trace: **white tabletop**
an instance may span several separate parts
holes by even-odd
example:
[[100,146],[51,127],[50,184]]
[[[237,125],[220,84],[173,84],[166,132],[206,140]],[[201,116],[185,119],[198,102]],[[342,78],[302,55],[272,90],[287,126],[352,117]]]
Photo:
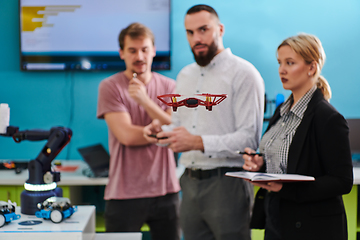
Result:
[[360,169],[359,167],[355,167],[354,169],[353,167],[354,182],[353,184],[356,185],[360,185]]
[[[56,185],[63,186],[73,186],[94,185],[106,185],[108,181],[108,178],[90,178],[82,174],[83,169],[88,167],[84,161],[80,160],[61,160],[62,166],[78,166],[77,170],[73,172],[61,172],[60,181]],[[23,185],[29,177],[28,170],[24,169],[20,174],[16,174],[14,170],[0,170],[0,185]]]
[[[83,239],[94,239],[95,235],[95,206],[77,206],[78,210],[69,218],[65,219],[60,223],[56,224],[47,219],[39,218],[34,215],[19,214],[21,215],[20,219],[14,220],[0,228],[0,239],[29,239],[46,240]],[[18,206],[16,212],[20,212],[21,208]]]
[[[81,186],[90,185],[88,186],[95,185],[106,185],[108,182],[108,178],[90,178],[86,176],[82,173],[83,169],[88,168],[88,165],[82,160],[61,160],[62,166],[78,166],[77,170],[73,172],[61,172],[60,182],[56,182],[58,186]],[[27,168],[17,175],[14,170],[0,170],[0,185],[23,185],[29,177]],[[176,169],[176,173],[179,179],[185,168],[181,165]]]
[[[108,182],[108,178],[90,178],[82,174],[83,169],[88,167],[86,163],[82,160],[61,160],[62,166],[79,166],[75,172],[61,172],[61,181],[56,184],[62,186],[73,186],[96,185],[106,185]],[[23,185],[28,178],[28,170],[26,169],[19,174],[17,174],[12,170],[0,170],[0,185]],[[354,181],[354,185],[360,185],[360,167],[353,167]],[[180,177],[184,171],[184,166],[179,165],[176,170],[177,177],[180,178]]]
[[142,238],[142,233],[138,232],[139,233],[96,233],[95,236],[95,240],[141,240]]

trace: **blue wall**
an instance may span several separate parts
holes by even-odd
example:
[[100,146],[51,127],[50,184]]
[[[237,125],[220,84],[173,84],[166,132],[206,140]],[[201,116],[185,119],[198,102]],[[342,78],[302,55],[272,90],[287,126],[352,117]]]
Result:
[[[278,92],[288,96],[289,92],[283,90],[277,72],[278,65],[275,54],[278,44],[287,37],[302,32],[315,34],[322,40],[327,56],[327,61],[322,73],[330,83],[333,93],[332,104],[347,118],[360,118],[360,82],[358,78],[360,66],[360,49],[359,45],[360,33],[360,2],[356,0],[341,0],[336,1],[316,0],[289,1],[285,0],[253,0],[205,0],[201,2],[186,0],[172,0],[172,70],[159,72],[174,79],[183,66],[193,62],[193,57],[186,39],[183,23],[184,14],[193,4],[204,3],[213,6],[218,12],[221,20],[225,26],[224,45],[232,49],[233,53],[253,63],[261,73],[265,81],[267,97],[274,99]],[[8,103],[11,110],[10,125],[19,126],[21,130],[38,128],[47,130],[54,126],[67,126],[73,130],[73,137],[69,145],[58,155],[57,159],[80,159],[75,148],[102,142],[107,148],[107,128],[104,120],[96,120],[97,87],[100,81],[115,72],[61,73],[42,72],[36,73],[20,72],[19,64],[18,0],[0,0],[0,103]],[[36,142],[25,141],[18,144],[9,138],[0,137],[0,159],[24,159],[35,158],[45,143],[44,141]]]

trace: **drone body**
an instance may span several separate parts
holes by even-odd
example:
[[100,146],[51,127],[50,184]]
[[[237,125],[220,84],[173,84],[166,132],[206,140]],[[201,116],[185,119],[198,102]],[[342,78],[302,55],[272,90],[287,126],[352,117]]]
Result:
[[[205,100],[200,99],[195,97],[192,97],[186,98],[180,101],[177,100],[177,98],[183,96],[179,94],[168,94],[157,96],[158,99],[164,103],[169,106],[172,106],[174,112],[176,112],[178,107],[185,106],[189,108],[194,108],[200,105],[205,107],[208,111],[212,111],[212,106],[218,105],[218,104],[224,100],[227,96],[226,94],[214,94],[205,93],[201,94],[197,94],[195,95],[205,97]],[[166,98],[170,98],[171,102],[167,102],[163,99]]]

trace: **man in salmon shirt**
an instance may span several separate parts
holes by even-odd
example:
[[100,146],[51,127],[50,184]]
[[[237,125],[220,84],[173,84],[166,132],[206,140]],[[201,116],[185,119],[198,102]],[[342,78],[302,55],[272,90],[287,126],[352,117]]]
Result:
[[126,70],[115,74],[105,79],[100,83],[97,110],[97,118],[105,120],[108,127],[110,159],[109,182],[106,187],[104,197],[106,201],[105,212],[105,226],[107,232],[139,232],[144,223],[149,224],[152,240],[180,240],[180,232],[178,215],[179,207],[179,195],[180,188],[176,173],[176,165],[173,152],[169,149],[149,143],[143,136],[143,127],[151,123],[153,119],[158,119],[163,124],[171,124],[171,109],[157,99],[158,95],[174,93],[175,81],[162,75],[151,71],[151,65],[156,52],[153,33],[150,29],[139,23],[132,23],[119,34],[120,58],[124,60],[126,66]]

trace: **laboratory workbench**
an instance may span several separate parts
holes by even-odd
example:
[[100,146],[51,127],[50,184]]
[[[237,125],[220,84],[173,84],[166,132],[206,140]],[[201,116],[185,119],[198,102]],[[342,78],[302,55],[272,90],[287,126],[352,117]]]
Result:
[[[95,237],[95,206],[78,206],[77,210],[71,217],[66,219],[61,222],[56,224],[46,219],[38,218],[34,215],[30,215],[20,214],[21,218],[4,225],[0,230],[1,239],[21,240],[26,239],[49,240],[49,239],[56,240],[70,239],[87,240],[93,240]],[[17,210],[20,212],[20,208]]]
[[[61,172],[61,181],[56,184],[63,189],[63,196],[71,199],[71,202],[77,205],[80,203],[78,199],[81,194],[80,187],[85,186],[104,186],[108,183],[108,178],[89,178],[83,174],[83,169],[87,168],[87,164],[81,160],[62,160],[61,163],[64,168],[78,166],[76,170],[68,173],[67,171]],[[16,174],[14,170],[0,170],[0,200],[5,201],[9,199],[20,204],[20,195],[23,190],[23,185],[28,178],[28,170],[23,170],[20,174]],[[356,240],[358,231],[360,234],[360,214],[358,214],[358,185],[360,185],[360,168],[356,167],[354,169],[354,184],[350,193],[343,196],[347,216],[349,240]],[[263,239],[263,230],[252,230],[252,240]],[[184,167],[180,166],[177,169],[177,176],[180,177],[184,170]],[[98,225],[96,230],[99,230]]]

